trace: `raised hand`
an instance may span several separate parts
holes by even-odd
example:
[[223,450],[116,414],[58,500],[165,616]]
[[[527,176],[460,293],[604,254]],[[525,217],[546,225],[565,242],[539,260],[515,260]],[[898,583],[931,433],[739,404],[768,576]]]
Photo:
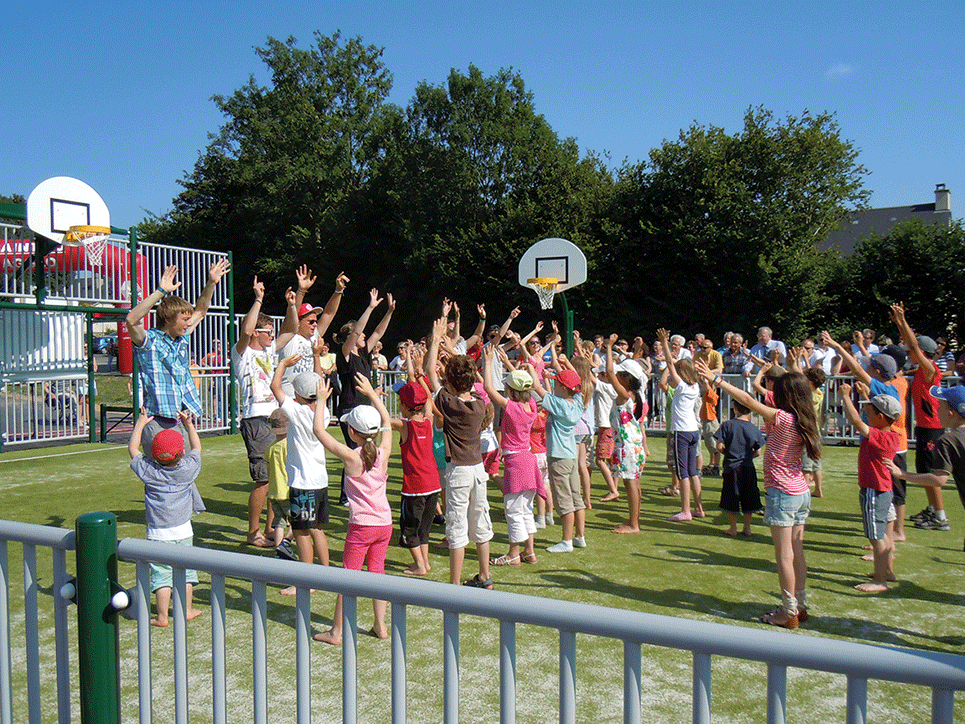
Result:
[[388,311],[394,311],[396,307],[396,302],[392,294],[388,293],[386,296],[388,305]]
[[369,307],[374,308],[378,306],[383,300],[379,297],[379,293],[377,289],[374,288],[370,290],[370,296]]
[[255,276],[253,282],[253,291],[255,299],[259,301],[263,301],[265,292],[265,287],[263,282],[259,282],[257,276]]
[[343,273],[345,272],[340,272],[335,281],[336,290],[341,292],[345,292],[344,291],[350,281],[350,279]]
[[208,273],[208,278],[211,283],[217,284],[230,269],[230,263],[225,259],[223,257],[210,266]]
[[298,282],[299,291],[306,292],[314,285],[316,278],[306,264],[304,264],[296,270],[296,275]]
[[175,281],[178,273],[178,268],[174,265],[169,265],[164,271],[159,286],[161,290],[169,294],[174,292],[181,286],[181,282]]

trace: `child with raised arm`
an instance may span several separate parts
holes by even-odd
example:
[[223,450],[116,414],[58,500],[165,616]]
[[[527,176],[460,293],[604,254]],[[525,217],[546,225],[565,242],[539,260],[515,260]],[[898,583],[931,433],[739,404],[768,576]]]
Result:
[[812,402],[810,387],[804,375],[794,372],[783,375],[775,381],[773,393],[774,407],[761,403],[753,395],[728,383],[709,369],[703,361],[698,360],[696,367],[698,373],[719,389],[724,389],[731,397],[764,419],[767,438],[764,461],[765,488],[766,492],[765,522],[770,528],[774,545],[782,603],[780,607],[761,616],[760,620],[765,623],[792,629],[808,619],[806,603],[806,588],[807,568],[803,545],[804,527],[810,511],[810,491],[802,469],[802,453],[805,449],[813,460],[821,457],[821,438],[818,430]]
[[619,337],[615,334],[605,341],[604,348],[606,364],[607,386],[616,396],[612,399],[609,425],[613,432],[611,439],[613,443],[612,461],[616,475],[623,480],[628,502],[628,521],[613,529],[613,533],[640,533],[639,521],[641,500],[640,478],[646,461],[642,428],[639,421],[641,416],[643,402],[640,392],[643,371],[638,362],[632,359],[624,360],[618,365],[614,365],[613,346]]
[[893,568],[894,544],[889,534],[888,518],[892,505],[892,476],[884,462],[893,460],[902,442],[900,433],[891,429],[892,424],[901,414],[901,405],[893,396],[880,394],[868,399],[869,387],[861,382],[856,382],[855,386],[865,408],[865,416],[859,414],[851,398],[851,385],[841,384],[840,389],[847,418],[861,437],[858,462],[859,497],[864,531],[872,547],[874,566],[872,580],[855,586],[857,590],[869,593],[888,591],[887,582],[895,580]]
[[451,357],[445,367],[445,385],[440,380],[437,368],[440,344],[447,331],[447,316],[442,316],[435,322],[428,354],[427,369],[430,385],[435,395],[435,416],[442,423],[447,464],[445,477],[446,529],[450,560],[450,583],[458,585],[461,579],[466,547],[471,539],[476,545],[480,572],[464,583],[474,587],[492,589],[494,585],[489,569],[489,542],[493,536],[487,493],[488,476],[483,465],[480,443],[480,432],[485,413],[485,403],[473,390],[476,373],[474,362],[463,354]]
[[[284,393],[282,381],[287,368],[298,363],[301,355],[294,355],[281,361],[275,371],[271,384],[272,393],[289,420],[286,467],[289,484],[289,515],[299,561],[311,564],[317,554],[320,565],[329,565],[329,550],[327,538],[321,526],[329,522],[328,478],[324,448],[314,434],[315,414],[317,403],[317,385],[321,377],[315,372],[300,372],[292,381],[294,398]],[[281,595],[296,595],[296,587],[290,586],[280,591]]]
[[[356,374],[355,381],[357,391],[368,399],[371,405],[357,405],[343,415],[341,421],[346,424],[356,446],[351,448],[337,440],[329,433],[325,402],[330,393],[330,386],[321,378],[317,384],[317,402],[314,418],[314,433],[325,449],[338,457],[344,465],[349,509],[349,522],[343,557],[343,568],[351,570],[361,570],[364,561],[369,572],[384,574],[386,554],[393,532],[391,508],[386,497],[387,467],[392,445],[391,417],[365,374]],[[337,597],[332,629],[312,637],[318,641],[339,646],[342,635],[342,595]],[[387,605],[385,600],[373,600],[374,618],[372,634],[381,639],[389,638],[385,621]]]
[[[521,370],[513,370],[504,378],[505,396],[496,389],[488,375],[484,377],[485,390],[494,404],[504,410],[503,419],[502,452],[505,468],[502,484],[505,514],[508,529],[509,549],[507,553],[491,561],[495,566],[518,565],[522,562],[535,563],[534,539],[536,528],[533,509],[535,495],[545,496],[542,477],[530,443],[532,427],[537,415],[537,407],[531,395],[533,380],[529,372]],[[483,353],[487,370],[495,357],[493,347],[485,347]]]
[[[674,389],[672,405],[672,425],[675,467],[681,493],[681,511],[670,517],[670,521],[690,521],[694,517],[705,517],[701,499],[701,487],[697,457],[701,429],[697,416],[697,405],[700,393],[693,361],[685,358],[676,361],[672,353],[668,353],[666,357],[669,386]],[[662,328],[656,332],[665,350],[670,350],[670,333]],[[694,503],[693,514],[691,510],[691,495]]]
[[[138,361],[140,381],[144,392],[143,405],[152,419],[142,433],[145,450],[150,450],[153,438],[160,430],[175,428],[179,423],[181,410],[188,410],[200,419],[203,414],[200,396],[191,376],[189,342],[190,335],[205,317],[217,285],[231,267],[226,259],[220,259],[209,268],[207,282],[194,306],[174,293],[182,284],[177,280],[178,268],[172,265],[166,268],[157,289],[138,303],[126,316],[126,325],[133,344],[135,357]],[[143,319],[157,303],[155,327],[145,331]],[[179,429],[187,444],[187,434],[182,425]]]
[[[187,433],[191,447],[190,452],[185,453],[183,434],[172,428],[160,430],[153,438],[148,456],[141,454],[139,450],[144,430],[152,422],[152,418],[142,406],[129,443],[130,467],[144,485],[145,514],[148,540],[163,541],[185,546],[193,546],[192,513],[206,510],[195,483],[200,472],[201,462],[201,443],[190,412],[179,412],[179,420]],[[153,626],[167,627],[173,582],[171,566],[151,563],[151,586],[156,596],[157,616],[149,621]],[[186,620],[192,620],[203,612],[193,607],[193,587],[199,581],[196,570],[186,568]]]
[[406,364],[410,381],[398,390],[402,419],[391,419],[391,427],[399,433],[403,475],[400,517],[400,545],[411,552],[413,564],[402,572],[412,575],[425,575],[431,568],[428,558],[429,536],[436,511],[441,490],[439,473],[433,451],[433,403],[421,381],[421,370],[415,365],[415,358],[421,363],[421,355],[414,351],[410,341],[406,348]]
[[715,434],[718,450],[723,456],[721,499],[719,507],[728,515],[729,527],[725,534],[736,538],[738,514],[743,514],[743,536],[750,536],[753,515],[762,511],[758,480],[754,460],[760,453],[765,442],[759,428],[750,421],[750,410],[736,399],[733,404],[735,417],[723,423]]

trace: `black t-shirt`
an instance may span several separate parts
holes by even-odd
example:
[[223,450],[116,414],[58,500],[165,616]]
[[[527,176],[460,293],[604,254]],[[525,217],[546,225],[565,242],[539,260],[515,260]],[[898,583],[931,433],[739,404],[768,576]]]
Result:
[[954,480],[963,504],[965,506],[965,426],[961,426],[945,432],[935,445],[932,455],[932,472],[950,475]]
[[369,403],[368,398],[356,389],[355,377],[356,373],[361,373],[371,380],[372,367],[368,355],[350,354],[347,359],[340,351],[336,356],[336,371],[340,384],[340,392],[338,400],[338,408],[337,412],[339,415],[360,405]]
[[715,434],[715,439],[725,444],[723,466],[725,470],[737,470],[745,466],[754,467],[754,452],[762,447],[764,441],[760,430],[755,424],[736,418],[724,422]]

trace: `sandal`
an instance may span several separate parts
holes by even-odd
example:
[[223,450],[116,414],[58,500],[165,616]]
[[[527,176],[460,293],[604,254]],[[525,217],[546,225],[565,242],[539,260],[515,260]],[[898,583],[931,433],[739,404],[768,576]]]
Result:
[[520,566],[520,556],[510,557],[508,555],[504,555],[490,560],[490,565],[499,566]]
[[658,492],[662,495],[669,496],[676,496],[679,494],[677,489],[676,489],[671,486],[667,486],[659,489],[658,488]]
[[782,609],[777,609],[774,611],[768,612],[760,616],[759,620],[764,623],[790,629],[797,629],[799,626],[799,617],[797,614],[790,616]]
[[492,590],[494,587],[494,582],[492,578],[486,579],[481,579],[480,575],[476,574],[473,578],[469,579],[463,583],[464,586],[473,587]]
[[522,556],[522,562],[529,564],[534,564],[538,561],[535,553],[531,554],[527,554]]

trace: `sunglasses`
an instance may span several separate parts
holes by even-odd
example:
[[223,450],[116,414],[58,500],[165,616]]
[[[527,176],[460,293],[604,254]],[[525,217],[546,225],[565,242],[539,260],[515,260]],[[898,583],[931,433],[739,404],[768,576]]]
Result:
[[307,319],[303,321],[310,325],[317,325],[318,322],[317,319]]

